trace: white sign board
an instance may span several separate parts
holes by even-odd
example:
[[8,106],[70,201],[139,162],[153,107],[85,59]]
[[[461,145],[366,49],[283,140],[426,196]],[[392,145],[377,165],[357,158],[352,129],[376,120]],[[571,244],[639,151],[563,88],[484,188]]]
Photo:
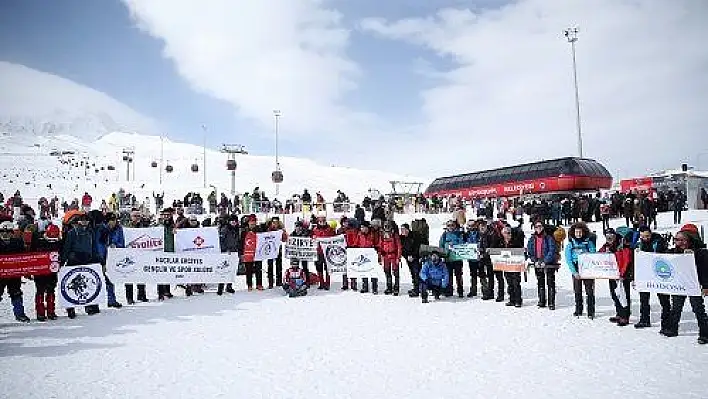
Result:
[[119,283],[164,284],[228,283],[234,281],[239,261],[238,254],[216,253],[194,251],[181,253],[145,251],[121,248],[109,248],[106,264],[107,273],[112,282]]
[[318,260],[317,243],[315,239],[308,237],[289,237],[289,238],[284,250],[284,257],[290,259],[297,259],[303,261],[314,261]]
[[584,253],[579,255],[578,260],[578,266],[581,279],[611,279],[616,280],[620,278],[619,270],[616,257],[613,253],[604,253]]
[[277,231],[273,231],[257,233],[256,251],[254,258],[255,261],[260,261],[274,259],[278,257],[280,250],[283,231],[278,229]]
[[139,249],[153,251],[164,251],[164,236],[165,232],[164,227],[160,227],[140,228],[123,228],[125,248]]
[[184,228],[175,230],[175,252],[188,252],[195,251],[213,253],[219,253],[221,252],[218,228],[216,227],[208,227],[204,228]]
[[338,236],[326,238],[321,238],[317,239],[323,251],[325,260],[330,273],[346,273],[347,269],[347,249],[346,240],[344,235],[338,235]]
[[100,264],[90,264],[92,265],[72,266],[63,266],[59,271],[58,275],[59,297],[59,306],[65,308],[72,308],[80,306],[99,305],[106,303],[106,292],[104,275]]
[[378,254],[374,248],[347,248],[347,261],[346,265],[347,275],[350,278],[378,278],[382,273],[382,267],[379,263]]
[[645,252],[635,252],[635,286],[638,291],[675,295],[694,296],[700,296],[702,292],[698,278],[697,271],[693,254],[660,254]]

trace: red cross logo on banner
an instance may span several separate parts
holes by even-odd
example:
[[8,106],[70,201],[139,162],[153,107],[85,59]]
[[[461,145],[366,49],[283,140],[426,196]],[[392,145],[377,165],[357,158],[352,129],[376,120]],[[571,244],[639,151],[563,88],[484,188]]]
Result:
[[203,245],[205,241],[202,237],[198,236],[193,240],[193,242],[197,247],[201,247]]

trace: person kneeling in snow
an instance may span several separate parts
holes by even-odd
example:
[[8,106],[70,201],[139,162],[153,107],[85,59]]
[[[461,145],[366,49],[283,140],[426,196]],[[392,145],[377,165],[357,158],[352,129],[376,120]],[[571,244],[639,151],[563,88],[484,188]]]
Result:
[[435,299],[439,299],[442,292],[447,289],[449,282],[449,275],[447,267],[441,256],[441,252],[434,250],[433,251],[423,265],[420,272],[420,291],[422,299],[422,303],[428,303],[428,288],[433,292]]
[[285,271],[285,283],[283,286],[284,291],[292,298],[307,295],[306,276],[305,272],[299,267],[299,259],[291,259],[291,267]]

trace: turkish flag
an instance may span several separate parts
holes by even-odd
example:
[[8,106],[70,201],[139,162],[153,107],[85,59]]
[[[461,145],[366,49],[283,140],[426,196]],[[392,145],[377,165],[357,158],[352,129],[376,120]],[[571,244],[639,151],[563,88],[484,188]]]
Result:
[[250,231],[246,233],[245,238],[243,253],[243,259],[242,257],[243,262],[253,262],[256,253],[257,241],[257,236],[255,232]]

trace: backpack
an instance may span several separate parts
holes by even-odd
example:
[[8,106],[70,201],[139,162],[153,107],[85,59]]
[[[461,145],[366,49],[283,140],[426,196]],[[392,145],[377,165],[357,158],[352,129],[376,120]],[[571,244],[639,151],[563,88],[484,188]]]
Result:
[[414,231],[420,234],[423,244],[428,245],[429,243],[429,227],[425,219],[416,219],[411,222],[411,231]]

